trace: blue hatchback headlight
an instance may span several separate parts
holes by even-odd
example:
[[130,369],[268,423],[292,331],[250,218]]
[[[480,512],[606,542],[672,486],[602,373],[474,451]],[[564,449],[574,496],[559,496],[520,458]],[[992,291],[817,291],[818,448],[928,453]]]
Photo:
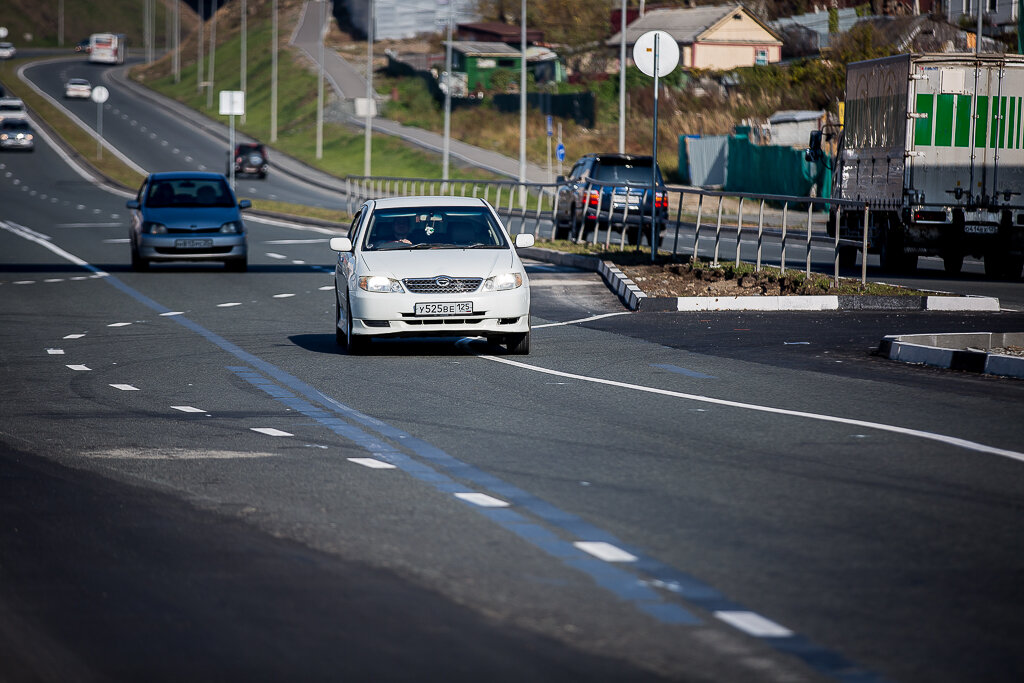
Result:
[[150,222],[148,221],[143,223],[143,232],[154,234],[165,234],[168,232],[166,226],[162,224],[155,222]]
[[241,221],[231,221],[223,224],[220,228],[220,233],[227,234],[241,234],[243,231],[243,226]]

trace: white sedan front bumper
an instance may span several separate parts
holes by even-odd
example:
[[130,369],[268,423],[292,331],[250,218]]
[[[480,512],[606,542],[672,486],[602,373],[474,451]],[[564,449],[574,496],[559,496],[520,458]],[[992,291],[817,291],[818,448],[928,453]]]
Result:
[[[354,288],[349,291],[352,319],[352,332],[356,335],[389,336],[454,336],[461,335],[480,336],[529,332],[530,291],[527,283],[520,287],[507,291],[440,294],[436,293],[422,294],[368,292]],[[416,315],[416,304],[431,303],[466,303],[472,303],[472,312],[446,315]]]

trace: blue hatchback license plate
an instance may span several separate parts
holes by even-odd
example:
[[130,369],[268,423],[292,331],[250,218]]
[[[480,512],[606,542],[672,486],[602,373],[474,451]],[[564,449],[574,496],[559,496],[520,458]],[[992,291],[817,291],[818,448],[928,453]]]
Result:
[[177,239],[175,242],[175,247],[182,249],[195,249],[212,248],[213,244],[213,239]]

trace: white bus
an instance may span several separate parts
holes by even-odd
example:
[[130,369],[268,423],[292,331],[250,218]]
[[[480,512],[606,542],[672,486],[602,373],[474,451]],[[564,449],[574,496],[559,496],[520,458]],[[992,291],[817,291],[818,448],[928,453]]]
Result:
[[90,36],[90,48],[88,60],[91,62],[113,64],[123,64],[127,53],[127,42],[125,34],[103,33],[97,33]]

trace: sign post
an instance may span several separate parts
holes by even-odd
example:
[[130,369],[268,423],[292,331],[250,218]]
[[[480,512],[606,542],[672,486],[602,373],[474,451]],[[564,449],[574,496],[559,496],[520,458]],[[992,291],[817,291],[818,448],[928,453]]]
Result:
[[548,181],[549,183],[553,182],[552,167],[552,138],[553,134],[552,119],[552,115],[547,115],[546,119],[547,129],[547,161]]
[[230,119],[229,134],[228,166],[231,186],[233,190],[235,186],[234,158],[235,142],[235,127],[234,116],[245,114],[245,91],[219,91],[219,115],[228,115]]
[[562,138],[562,125],[560,121],[558,124],[558,141],[556,151],[556,157],[558,161],[558,174],[559,176],[563,175],[563,169],[562,162],[564,161],[566,153]]
[[658,158],[657,154],[658,142],[658,126],[659,78],[670,73],[678,66],[679,54],[678,45],[673,37],[665,31],[654,30],[643,34],[636,41],[633,52],[634,63],[645,75],[654,77],[654,110],[652,156],[651,213],[651,248],[652,262],[656,259],[658,230],[657,219],[657,190]]
[[107,88],[103,86],[98,86],[92,89],[90,97],[93,101],[97,103],[97,158],[102,159],[103,119],[102,115],[103,105],[109,98],[109,92]]

